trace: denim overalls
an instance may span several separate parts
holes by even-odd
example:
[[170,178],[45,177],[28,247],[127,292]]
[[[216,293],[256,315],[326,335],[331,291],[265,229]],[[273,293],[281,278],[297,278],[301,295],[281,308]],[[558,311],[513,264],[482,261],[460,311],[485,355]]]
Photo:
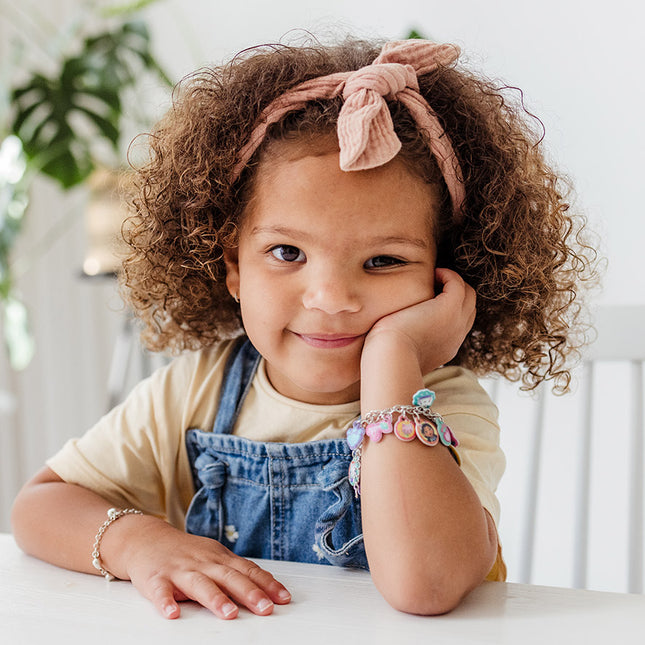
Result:
[[362,532],[360,503],[347,479],[351,453],[344,439],[296,443],[258,442],[230,435],[260,361],[260,355],[247,339],[241,338],[235,345],[226,365],[217,415],[212,432],[191,429],[187,432],[186,443],[196,491],[187,513],[186,529],[189,533],[214,538],[239,556],[367,568]]

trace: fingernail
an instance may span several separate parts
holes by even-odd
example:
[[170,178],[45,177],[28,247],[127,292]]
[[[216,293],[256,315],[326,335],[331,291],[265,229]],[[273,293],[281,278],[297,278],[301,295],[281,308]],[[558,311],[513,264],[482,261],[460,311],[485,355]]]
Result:
[[273,606],[273,603],[269,600],[265,598],[264,598],[257,603],[256,607],[257,607],[258,611],[263,612]]
[[226,604],[222,606],[222,613],[225,618],[229,617],[237,611],[237,607],[234,604],[230,603],[226,603]]
[[291,599],[291,594],[286,590],[280,590],[278,594],[278,598],[283,601],[287,601]]
[[177,608],[173,605],[166,605],[163,610],[164,614],[166,617],[170,617],[175,613],[176,609]]

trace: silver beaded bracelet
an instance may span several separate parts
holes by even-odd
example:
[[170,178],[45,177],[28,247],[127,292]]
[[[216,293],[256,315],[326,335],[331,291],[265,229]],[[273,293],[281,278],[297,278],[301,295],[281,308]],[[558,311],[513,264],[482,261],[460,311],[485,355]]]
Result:
[[140,510],[134,509],[126,509],[118,510],[115,508],[110,508],[107,512],[108,518],[100,527],[95,537],[92,554],[92,565],[104,576],[107,581],[111,581],[115,580],[115,576],[110,573],[103,567],[100,554],[100,544],[105,532],[110,525],[121,517],[128,514],[143,514]]

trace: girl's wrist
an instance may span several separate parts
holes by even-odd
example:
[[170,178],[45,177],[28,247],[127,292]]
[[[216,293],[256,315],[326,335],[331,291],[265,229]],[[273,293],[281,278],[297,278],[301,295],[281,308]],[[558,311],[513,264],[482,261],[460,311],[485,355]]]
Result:
[[423,376],[416,348],[404,334],[394,332],[384,331],[366,340],[361,359],[361,408],[363,413],[409,402],[413,394],[423,386]]
[[392,360],[393,357],[419,364],[418,348],[409,336],[397,329],[374,329],[367,335],[362,352],[361,360],[362,366],[369,367],[375,363]]
[[106,530],[101,545],[101,558],[104,568],[118,579],[127,580],[131,579],[129,572],[129,563],[135,560],[139,540],[144,539],[144,548],[148,549],[150,544],[150,537],[153,533],[155,525],[163,521],[153,516],[142,514],[130,514],[123,516]]
[[116,576],[105,568],[101,553],[101,545],[105,532],[118,520],[128,515],[142,515],[141,511],[133,508],[119,509],[112,507],[107,512],[107,518],[99,528],[94,540],[92,554],[92,565],[109,581],[114,580]]

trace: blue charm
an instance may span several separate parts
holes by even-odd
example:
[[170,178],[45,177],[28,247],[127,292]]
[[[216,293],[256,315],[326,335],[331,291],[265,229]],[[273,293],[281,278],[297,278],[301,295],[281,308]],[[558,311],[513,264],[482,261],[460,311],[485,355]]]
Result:
[[364,435],[365,431],[360,422],[355,420],[352,425],[348,430],[346,436],[348,445],[350,450],[354,450],[361,445]]
[[435,393],[428,389],[422,389],[413,394],[413,405],[428,408],[434,403],[435,399]]

